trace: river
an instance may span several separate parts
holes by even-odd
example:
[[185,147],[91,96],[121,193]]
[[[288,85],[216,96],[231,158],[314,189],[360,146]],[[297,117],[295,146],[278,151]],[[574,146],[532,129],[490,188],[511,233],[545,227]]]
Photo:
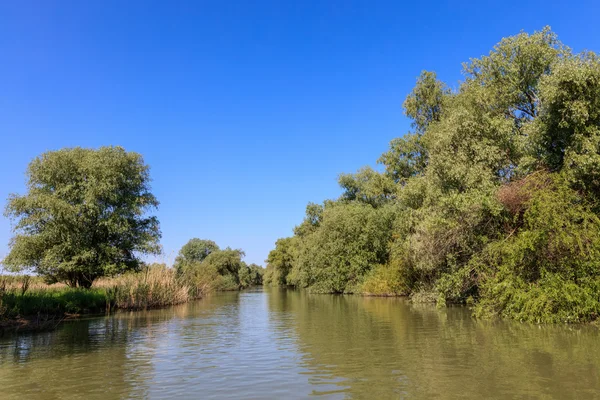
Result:
[[490,322],[473,320],[465,306],[439,310],[429,305],[414,305],[402,298],[373,298],[353,296],[312,295],[305,292],[273,288],[216,294],[196,302],[161,310],[122,313],[64,323],[52,332],[0,336],[0,399],[115,399],[136,398],[159,399],[182,398],[198,399],[221,398],[254,399],[318,397],[336,399],[493,399],[588,399],[600,398],[600,337],[598,328],[587,326],[539,326],[500,321]]

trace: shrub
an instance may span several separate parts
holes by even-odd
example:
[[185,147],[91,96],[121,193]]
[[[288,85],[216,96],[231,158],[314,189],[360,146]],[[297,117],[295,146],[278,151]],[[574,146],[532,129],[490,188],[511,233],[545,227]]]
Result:
[[593,320],[600,314],[600,220],[580,192],[573,190],[565,179],[559,174],[542,174],[537,179],[551,182],[545,187],[532,190],[523,215],[523,226],[504,239],[492,243],[471,263],[483,278],[480,290],[480,300],[475,310],[477,316],[498,315],[533,322],[581,322]]

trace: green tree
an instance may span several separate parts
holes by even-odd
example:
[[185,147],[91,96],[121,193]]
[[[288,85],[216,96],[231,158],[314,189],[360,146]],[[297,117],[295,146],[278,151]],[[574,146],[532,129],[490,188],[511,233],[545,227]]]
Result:
[[425,170],[428,160],[428,153],[420,134],[407,134],[403,137],[394,139],[390,142],[390,149],[378,159],[378,163],[383,164],[385,167],[387,176],[391,177],[396,183],[406,184],[409,178],[422,174]]
[[444,83],[438,80],[435,72],[423,71],[417,80],[416,86],[404,101],[403,106],[405,110],[405,114],[413,120],[412,126],[418,134],[424,133],[429,125],[440,120],[443,114],[445,104],[451,93]]
[[543,105],[542,110],[534,131],[534,155],[541,156],[543,164],[553,171],[563,170],[577,189],[582,190],[600,200],[600,58],[592,53],[587,52],[565,60],[555,67],[552,74],[544,77],[540,84],[540,100]]
[[235,278],[236,282],[240,283],[238,275],[240,268],[244,265],[242,258],[246,255],[241,249],[233,249],[229,248],[211,253],[203,260],[202,265],[207,266],[214,267],[221,276],[229,275]]
[[238,275],[241,288],[245,288],[253,286],[262,285],[263,283],[263,279],[264,269],[257,264],[253,264],[247,265],[244,263],[240,268]]
[[393,181],[386,174],[381,174],[369,167],[363,167],[355,174],[340,174],[338,181],[339,185],[345,190],[340,199],[346,201],[358,201],[369,204],[375,207],[381,206],[395,197],[396,190],[396,186]]
[[102,147],[97,150],[78,147],[47,152],[34,159],[29,165],[27,171],[27,195],[10,195],[5,214],[13,220],[15,234],[10,243],[10,252],[3,262],[11,271],[31,269],[51,282],[62,281],[71,286],[90,287],[95,279],[102,276],[113,275],[140,268],[139,254],[158,253],[160,233],[158,219],[153,216],[147,216],[145,212],[158,206],[158,202],[150,190],[149,168],[138,153],[126,152],[122,147]]
[[306,208],[306,212],[305,217],[303,221],[300,225],[296,226],[294,230],[294,234],[300,237],[306,236],[317,229],[321,223],[324,207],[325,206],[313,203],[309,203]]
[[375,208],[368,204],[353,202],[348,204],[338,203],[325,207],[319,228],[302,240],[298,253],[298,257],[287,279],[289,283],[303,287],[309,287],[315,292],[337,293],[354,292],[366,273],[375,265],[387,261],[389,247],[388,243],[391,239],[394,210],[392,206]]
[[405,184],[409,178],[422,174],[425,170],[429,157],[427,147],[423,141],[423,135],[431,124],[438,122],[443,117],[443,112],[452,96],[451,92],[444,83],[438,80],[435,72],[423,71],[417,80],[416,86],[404,101],[403,105],[406,115],[413,120],[412,125],[416,132],[407,134],[403,137],[392,140],[390,144],[390,149],[379,158],[378,162],[384,165],[386,169],[386,174],[398,183]]
[[265,272],[265,284],[278,285],[286,285],[288,276],[296,260],[297,254],[297,245],[298,241],[296,237],[278,239],[275,244],[275,248],[270,252],[266,261],[267,263],[267,268]]
[[201,263],[206,257],[212,253],[220,250],[219,246],[213,241],[196,238],[192,238],[181,248],[175,260],[174,266],[179,273],[181,273],[185,267],[191,263]]
[[410,294],[415,301],[474,302],[477,315],[497,315],[538,322],[589,321],[600,317],[599,227],[600,213],[600,59],[592,52],[573,54],[548,27],[532,34],[522,33],[502,39],[487,55],[464,63],[465,80],[452,92],[432,72],[423,72],[404,103],[405,114],[412,119],[413,132],[394,140],[379,160],[385,167],[384,175],[365,167],[355,174],[341,174],[339,182],[344,191],[338,200],[308,205],[305,220],[294,230],[295,256],[285,258],[285,248],[279,241],[269,260],[265,282],[279,281],[323,292],[367,292],[373,294]]

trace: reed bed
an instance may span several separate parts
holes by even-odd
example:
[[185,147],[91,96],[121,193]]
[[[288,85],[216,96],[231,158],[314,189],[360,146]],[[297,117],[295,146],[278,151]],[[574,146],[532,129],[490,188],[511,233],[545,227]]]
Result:
[[100,280],[94,287],[106,289],[107,305],[110,309],[143,309],[160,307],[179,304],[187,302],[195,298],[192,287],[179,277],[175,273],[172,269],[160,266],[157,266],[146,269],[140,273],[124,275],[116,278]]
[[59,318],[83,314],[110,312],[116,310],[136,310],[162,307],[184,303],[201,297],[215,287],[212,276],[178,276],[175,271],[162,264],[155,264],[144,268],[141,272],[122,275],[117,277],[100,279],[89,289],[69,287],[63,284],[46,284],[41,278],[24,275],[0,275],[0,326],[19,320],[26,319],[55,317]]

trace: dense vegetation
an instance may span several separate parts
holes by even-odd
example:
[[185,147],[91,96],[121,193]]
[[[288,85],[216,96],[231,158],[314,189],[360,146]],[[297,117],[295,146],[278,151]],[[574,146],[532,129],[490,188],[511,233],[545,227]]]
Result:
[[[247,265],[242,259],[244,253],[240,250],[225,249],[221,251],[214,242],[197,239],[191,239],[181,250],[172,269],[165,264],[144,264],[139,271],[125,273],[110,277],[97,279],[91,288],[71,287],[63,283],[48,284],[43,277],[24,275],[0,275],[0,326],[23,326],[34,329],[52,327],[65,316],[102,312],[116,310],[135,310],[161,307],[183,303],[200,298],[215,290],[238,290],[262,284],[263,268],[254,264]],[[207,251],[210,247],[210,256]]]
[[501,40],[489,54],[464,64],[465,80],[454,90],[438,80],[434,72],[423,72],[404,103],[405,114],[413,120],[413,131],[393,141],[378,162],[384,166],[383,173],[367,167],[354,174],[342,174],[338,180],[344,192],[339,199],[308,205],[304,221],[295,228],[293,237],[278,240],[267,261],[264,284],[287,284],[322,293],[360,293],[378,295],[409,295],[416,301],[457,302],[473,304],[475,314],[482,317],[495,315],[535,322],[580,322],[594,320],[600,315],[600,59],[592,52],[575,54],[558,40],[555,34],[548,28],[530,35],[523,33]]
[[255,264],[246,264],[242,259],[245,255],[243,250],[227,248],[222,250],[214,241],[193,238],[184,245],[176,258],[174,267],[178,275],[189,281],[194,282],[196,287],[220,290],[237,290],[262,284],[263,268]]
[[159,203],[150,190],[149,168],[140,155],[117,147],[103,147],[97,150],[76,148],[47,152],[31,161],[27,171],[27,195],[10,195],[5,214],[14,221],[15,235],[10,242],[10,254],[1,262],[11,273],[33,272],[35,286],[30,276],[0,276],[0,323],[34,315],[49,317],[117,309],[140,309],[177,304],[201,297],[211,290],[235,290],[262,284],[263,267],[243,262],[244,251],[227,248],[222,251],[217,244],[208,240],[192,239],[181,249],[172,269],[163,264],[148,265],[140,260],[140,255],[160,253],[160,234],[158,218],[146,215],[148,211],[157,207]]
[[198,298],[206,293],[205,287],[197,287],[195,283],[177,275],[174,270],[163,264],[152,264],[143,267],[141,271],[134,273],[127,273],[116,277],[97,280],[91,288],[70,287],[60,283],[49,285],[39,277],[10,275],[0,276],[0,326],[25,325],[32,328],[45,327],[47,322],[51,325],[66,316],[94,313],[100,313],[120,309],[137,310],[179,304]]

